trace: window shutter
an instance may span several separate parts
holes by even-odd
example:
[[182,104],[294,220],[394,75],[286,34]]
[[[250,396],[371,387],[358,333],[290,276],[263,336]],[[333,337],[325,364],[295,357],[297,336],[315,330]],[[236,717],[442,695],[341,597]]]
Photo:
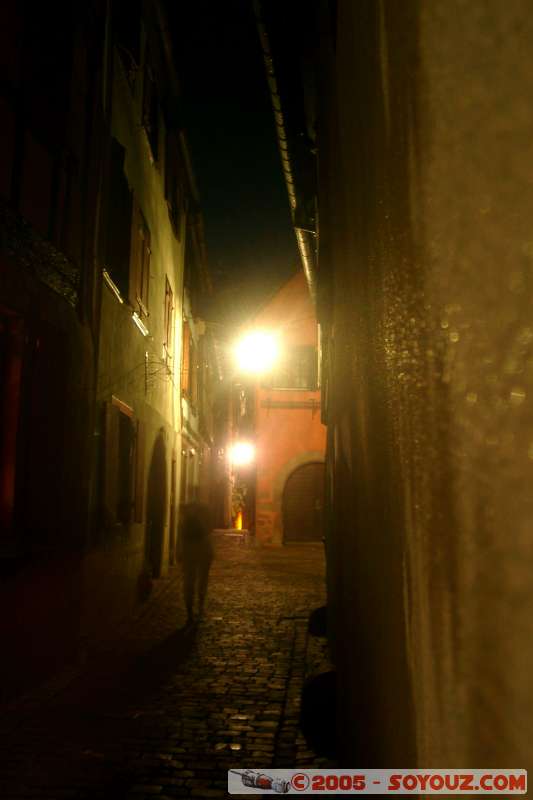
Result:
[[158,156],[158,144],[159,128],[158,124],[159,106],[156,86],[151,66],[149,65],[150,59],[149,53],[145,53],[145,60],[146,62],[144,76],[143,107],[143,125],[146,131],[150,147],[153,160],[157,162]]
[[111,402],[105,402],[104,407],[104,438],[103,461],[103,501],[104,517],[106,524],[115,524],[117,520],[118,488],[118,440],[119,436],[118,425],[118,412]]
[[118,415],[118,505],[117,511],[119,521],[125,524],[129,523],[132,517],[134,492],[134,453],[136,426],[129,414],[124,413],[119,406]]
[[149,306],[149,289],[150,269],[151,247],[151,236],[150,231],[144,219],[141,214],[141,236],[142,258],[140,282],[140,292],[139,296],[141,300],[143,308],[142,309],[146,314]]
[[132,259],[131,248],[132,243],[131,239],[132,217],[134,218],[132,198],[124,171],[125,149],[113,138],[111,142],[110,169],[107,202],[107,222],[105,236],[105,265],[124,298],[128,297],[131,292],[131,284],[129,280],[129,270]]
[[131,256],[130,263],[129,300],[132,306],[137,310],[137,298],[139,295],[139,282],[140,272],[139,268],[141,252],[140,251],[140,209],[136,198],[134,198],[133,205],[131,232]]
[[150,232],[139,205],[135,198],[133,207],[131,237],[130,287],[129,300],[132,306],[142,315],[148,315],[150,269],[151,239]]
[[165,282],[165,308],[164,312],[165,338],[166,353],[167,359],[172,359],[174,347],[174,314],[173,293],[167,276]]
[[139,420],[137,423],[136,440],[135,457],[135,485],[134,508],[134,522],[143,522],[144,504],[144,475],[145,453],[145,427],[143,422]]
[[190,369],[189,387],[190,399],[193,406],[197,405],[198,396],[197,398],[198,383],[197,379],[198,375],[197,362],[197,347],[191,335],[190,340],[189,371]]
[[182,349],[182,378],[181,387],[184,394],[188,395],[190,390],[190,329],[188,323],[184,322],[183,326]]

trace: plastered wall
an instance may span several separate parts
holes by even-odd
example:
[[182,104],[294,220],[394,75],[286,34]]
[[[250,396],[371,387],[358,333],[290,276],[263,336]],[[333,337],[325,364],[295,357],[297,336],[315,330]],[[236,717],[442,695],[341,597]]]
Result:
[[323,125],[320,182],[323,243],[322,273],[332,275],[329,435],[329,489],[332,499],[328,534],[329,580],[336,657],[341,688],[340,721],[347,763],[390,765],[531,767],[533,675],[533,263],[533,64],[531,7],[526,1],[363,2],[339,1],[336,52],[325,47],[323,65],[330,92],[322,92]]
[[[324,460],[325,442],[325,429],[320,416],[320,391],[271,389],[259,384],[256,393],[255,425],[257,458],[256,511],[256,534],[258,542],[268,545],[281,545],[284,539],[282,501],[285,482],[296,468],[304,464]],[[295,346],[317,345],[317,326],[315,314],[303,273],[299,272],[285,284],[265,306],[254,321],[254,327],[274,332],[279,338],[280,347],[288,349]]]

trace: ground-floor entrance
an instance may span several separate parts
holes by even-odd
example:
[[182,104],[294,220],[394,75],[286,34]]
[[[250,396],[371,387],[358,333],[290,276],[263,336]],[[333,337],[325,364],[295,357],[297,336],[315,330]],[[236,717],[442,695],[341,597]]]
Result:
[[320,462],[311,462],[298,467],[288,478],[284,488],[282,505],[283,517],[283,543],[296,542],[321,541],[323,534],[324,478],[324,464]]

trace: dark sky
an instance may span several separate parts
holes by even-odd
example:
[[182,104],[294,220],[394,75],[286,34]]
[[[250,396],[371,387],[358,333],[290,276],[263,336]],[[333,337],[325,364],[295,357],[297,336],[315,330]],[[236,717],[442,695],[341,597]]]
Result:
[[260,45],[257,33],[251,0],[172,0],[167,4],[174,37],[174,49],[184,97],[185,125],[189,140],[204,213],[209,262],[215,285],[227,303],[240,296],[242,317],[282,283],[296,268],[298,256],[277,146],[274,122]]

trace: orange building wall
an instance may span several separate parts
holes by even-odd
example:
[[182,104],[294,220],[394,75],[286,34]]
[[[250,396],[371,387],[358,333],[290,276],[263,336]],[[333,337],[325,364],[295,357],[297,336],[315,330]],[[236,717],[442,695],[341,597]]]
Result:
[[[296,468],[306,463],[324,460],[326,436],[326,430],[320,419],[320,391],[267,389],[260,386],[256,392],[256,437],[257,459],[256,510],[256,535],[259,543],[278,545],[283,544],[282,515],[282,503],[283,489],[287,479]],[[305,345],[317,345],[317,323],[303,273],[299,272],[283,286],[255,318],[253,326],[275,331],[280,337],[282,347]],[[276,402],[314,402],[314,408],[265,408],[264,403],[270,400]]]

